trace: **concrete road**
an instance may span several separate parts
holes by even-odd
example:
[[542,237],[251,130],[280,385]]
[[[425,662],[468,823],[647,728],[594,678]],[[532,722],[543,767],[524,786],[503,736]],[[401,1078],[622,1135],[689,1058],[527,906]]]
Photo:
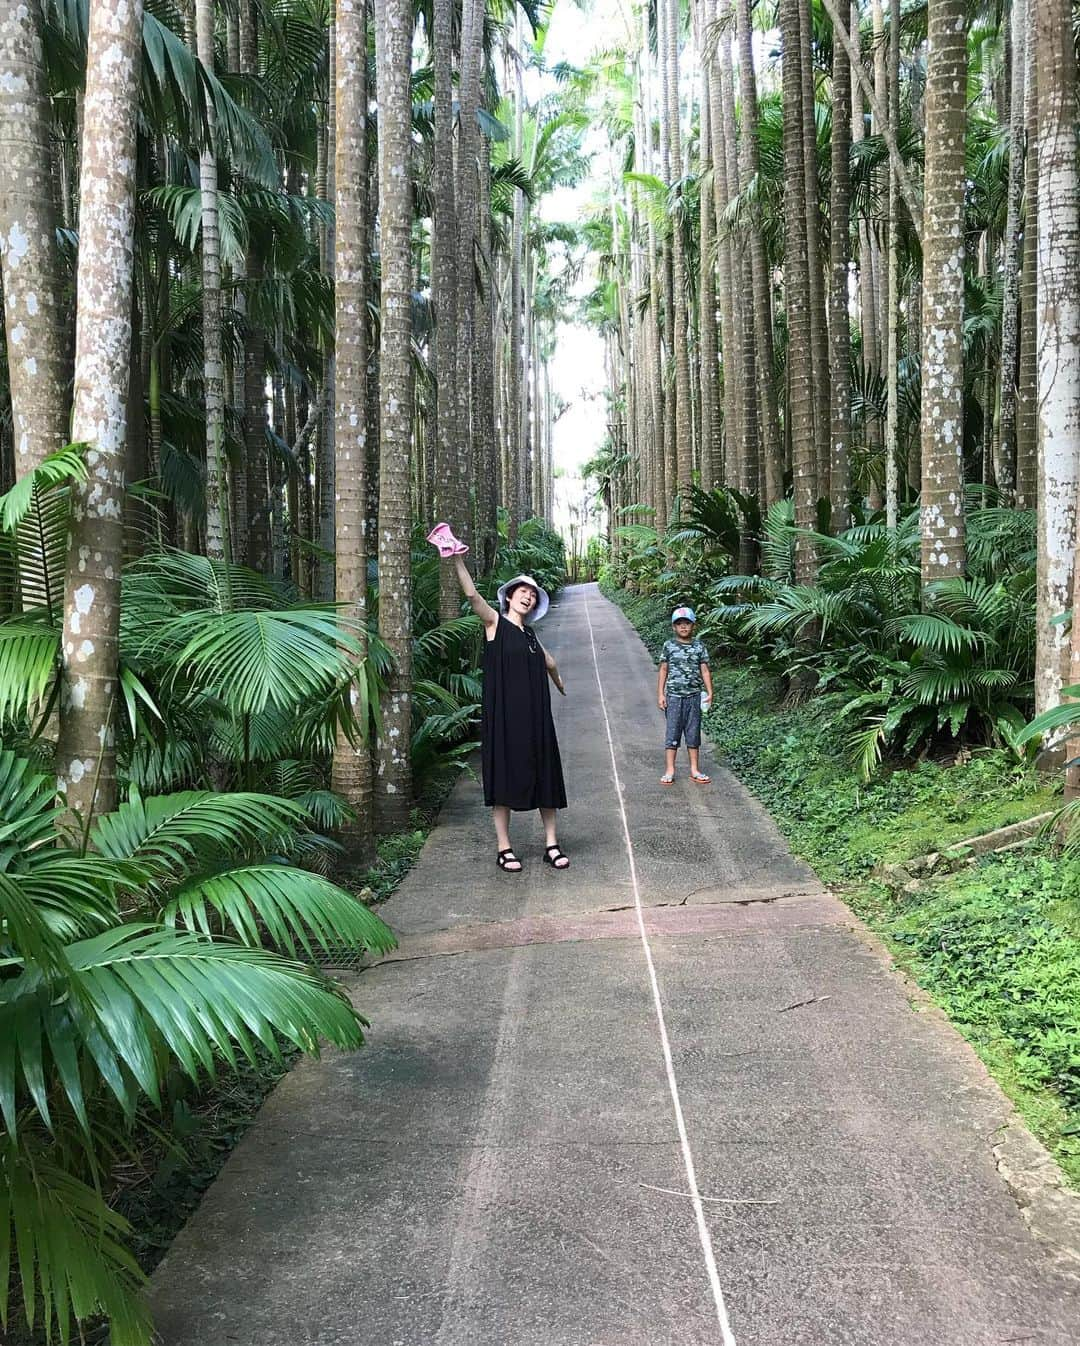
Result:
[[279,1086],[153,1279],[153,1306],[164,1346],[830,1346],[1069,1346],[1080,1341],[1079,1287],[1031,1234],[997,1168],[993,1148],[1011,1110],[964,1043],[937,1015],[918,1008],[849,912],[791,855],[760,806],[705,754],[714,785],[677,784],[662,790],[662,718],[655,704],[655,671],[635,632],[593,585],[567,590],[540,630],[564,673],[568,695],[556,708],[570,801],[560,835],[573,867],[561,874],[542,864],[537,820],[519,816],[514,837],[527,869],[517,877],[496,870],[494,840],[476,781],[463,781],[386,915],[403,939],[399,954],[357,978],[354,998],[373,1024],[367,1051],[303,1063]]

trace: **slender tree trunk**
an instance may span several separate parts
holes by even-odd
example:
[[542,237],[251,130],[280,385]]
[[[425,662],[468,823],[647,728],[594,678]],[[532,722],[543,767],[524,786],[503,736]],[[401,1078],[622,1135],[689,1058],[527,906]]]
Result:
[[[888,167],[888,185],[886,326],[887,416],[885,439],[886,523],[888,528],[896,529],[898,517],[898,372],[899,350],[898,237],[899,183],[891,163]],[[887,90],[890,124],[895,131],[899,126],[900,114],[899,66],[900,46],[900,0],[890,0],[889,52],[887,78]]]
[[850,464],[850,333],[849,300],[851,191],[850,187],[851,101],[851,72],[847,51],[842,42],[834,41],[833,45],[830,234],[830,415],[831,443],[829,488],[834,532],[841,532],[850,526],[851,469]]
[[[201,236],[204,367],[204,394],[206,418],[206,547],[208,557],[228,562],[231,558],[228,470],[224,447],[225,391],[221,325],[221,273],[215,112],[212,100],[207,99],[205,104],[206,142],[200,154],[200,178],[202,205],[202,232]],[[212,75],[214,69],[214,0],[196,0],[196,21],[198,56],[203,68]]]
[[[481,140],[478,122],[480,104],[485,10],[483,0],[462,0],[458,98],[459,103],[456,196],[457,218],[457,372],[456,379],[459,471],[463,486],[466,538],[471,544],[474,509],[477,516],[479,538],[488,540],[480,546],[481,557],[492,543],[494,512],[493,479],[486,481],[478,462],[491,448],[484,435],[493,435],[493,425],[481,424],[492,404],[489,396],[486,407],[477,408],[478,341],[477,292],[477,247],[481,204],[480,156],[489,154],[487,139]],[[474,500],[470,500],[470,481],[474,488]]]
[[738,462],[740,454],[740,381],[737,374],[738,335],[736,269],[731,240],[724,218],[737,174],[737,149],[733,103],[733,79],[731,63],[731,32],[733,11],[730,0],[724,0],[718,7],[714,0],[709,6],[719,24],[717,67],[710,82],[714,169],[714,203],[718,245],[718,289],[721,318],[721,339],[723,422],[723,453],[716,472],[717,480],[723,484],[730,483],[732,465]]
[[36,467],[48,453],[66,443],[69,370],[61,303],[50,133],[51,116],[42,48],[42,16],[40,0],[24,0],[6,5],[0,15],[0,151],[5,169],[0,177],[0,245],[9,382],[13,414],[15,469],[17,478]]
[[[1065,676],[1073,686],[1080,681],[1080,637],[1074,629],[1070,647],[1062,625],[1051,623],[1076,600],[1077,493],[1080,482],[1080,290],[1080,171],[1077,136],[1077,71],[1070,7],[1061,0],[1046,0],[1035,9],[1035,57],[1038,74],[1039,171],[1038,192],[1038,379],[1039,541],[1037,607],[1036,707],[1038,713],[1058,703]],[[1080,773],[1074,764],[1068,771],[1069,794],[1080,794]]]
[[827,496],[830,473],[830,374],[827,311],[821,236],[821,212],[819,203],[815,83],[812,59],[812,0],[800,0],[800,58],[802,85],[803,166],[806,198],[805,208],[811,333],[812,395],[814,418],[814,446],[818,495]]
[[[320,424],[316,477],[319,547],[316,595],[320,602],[333,601],[336,591],[335,566],[336,520],[336,359],[332,344],[323,359],[323,394],[325,405]],[[337,63],[336,16],[331,10],[329,25],[329,44],[327,109],[326,200],[336,209],[336,67]],[[332,218],[323,228],[324,269],[332,283],[336,273],[335,223]]]
[[964,0],[930,0],[928,65],[924,235],[922,377],[922,490],[921,494],[922,580],[924,588],[935,580],[963,575],[965,568],[965,529],[963,495],[963,284],[965,163],[964,159],[967,55]]
[[[759,406],[755,418],[760,432],[766,490],[765,505],[782,498],[784,457],[774,377],[774,353],[770,275],[760,215],[756,210],[750,222],[749,254],[752,277],[753,317],[756,340],[754,358],[759,398]],[[760,167],[757,134],[758,111],[749,0],[738,0],[737,13],[742,121],[741,150],[741,179],[744,186],[756,177]],[[757,458],[756,445],[746,440],[745,456]],[[744,410],[744,424],[747,434],[749,416]]]
[[[716,237],[714,195],[709,190],[700,190],[699,308],[701,411],[701,487],[707,491],[719,483],[721,426],[718,378],[717,296],[715,258],[718,252]],[[714,131],[712,123],[713,89],[715,74],[712,61],[703,55],[701,63],[702,81],[700,112],[700,151],[702,166],[712,163],[714,176],[719,177],[718,166],[722,158],[722,146],[717,146],[721,133],[718,125]],[[698,23],[703,38],[709,12],[703,0],[699,0]]]
[[496,433],[495,398],[494,325],[495,268],[491,252],[491,173],[489,141],[484,137],[481,144],[479,162],[479,248],[481,267],[481,288],[477,299],[474,342],[475,416],[474,431],[478,448],[477,505],[481,566],[485,572],[492,567],[497,546],[498,466],[499,456]]
[[[0,160],[5,166],[0,179],[0,251],[9,390],[12,410],[13,463],[15,478],[22,477],[67,440],[70,367],[61,295],[50,134],[51,115],[42,45],[43,18],[39,0],[9,4],[0,15]],[[19,596],[23,609],[43,607],[59,620],[63,577],[49,563],[40,546],[41,526],[34,508],[19,529]]]
[[[431,237],[432,292],[435,309],[434,361],[437,386],[437,424],[428,429],[435,435],[435,515],[467,533],[467,483],[462,476],[459,449],[464,428],[457,425],[457,316],[459,248],[454,174],[453,41],[453,0],[433,0],[434,113],[435,117],[432,175],[434,214]],[[440,567],[439,617],[444,621],[459,616],[461,608],[460,588],[450,565]]]
[[[682,187],[678,191],[679,207],[676,211],[672,232],[672,275],[674,306],[673,350],[675,369],[675,445],[676,487],[681,492],[692,483],[693,449],[691,410],[692,400],[689,355],[689,326],[687,296],[686,254],[681,205]],[[682,174],[682,158],[679,89],[679,61],[680,45],[678,0],[661,0],[667,25],[665,48],[667,67],[667,112],[669,127],[670,170],[673,178]]]
[[1005,503],[1011,503],[1015,492],[1017,447],[1017,387],[1019,335],[1018,324],[1021,256],[1021,206],[1024,187],[1025,102],[1024,95],[1027,64],[1027,0],[1012,0],[1010,25],[1011,39],[1011,88],[1009,118],[1009,169],[1006,224],[1004,244],[1003,291],[1000,380],[999,389],[1000,427],[994,469],[995,480]]
[[[336,0],[335,155],[336,211],[335,246],[335,439],[335,597],[364,656],[367,652],[367,538],[368,301],[369,271],[367,204],[368,30],[367,0]],[[373,851],[371,716],[365,714],[352,735],[338,731],[332,762],[331,787],[344,798],[352,813],[340,836],[349,856],[363,862]],[[361,704],[357,687],[352,693],[354,714]]]
[[[814,440],[810,296],[806,226],[803,118],[803,91],[800,50],[800,0],[781,0],[780,18],[782,49],[784,170],[787,185],[784,216],[785,298],[789,334],[788,357],[789,383],[788,414],[791,426],[795,516],[797,528],[813,530],[816,526],[816,458]],[[815,568],[813,544],[801,536],[796,547],[796,582],[813,583]]]
[[[1021,312],[1019,369],[1017,403],[1017,438],[1016,503],[1019,508],[1030,509],[1036,506],[1039,479],[1037,445],[1038,408],[1036,331],[1038,242],[1041,225],[1037,210],[1039,159],[1036,60],[1034,56],[1027,63],[1025,90],[1026,147],[1024,177],[1025,212],[1020,300]],[[1034,17],[1037,7],[1036,0],[1029,0],[1027,29],[1033,44]]]
[[379,742],[377,791],[379,827],[390,832],[406,827],[412,803],[411,750],[412,617],[410,484],[411,480],[413,384],[412,352],[411,183],[410,163],[412,116],[411,84],[412,8],[409,0],[376,0],[377,77],[381,280],[381,330],[379,364],[380,441],[379,540],[379,633],[394,661],[382,710],[382,732]]
[[136,169],[136,135],[142,31],[142,0],[98,0],[90,11],[81,187],[73,440],[88,442],[89,480],[73,487],[61,656],[61,725],[56,757],[58,784],[70,812],[84,829],[93,814],[112,811],[117,800],[115,745],[126,418],[130,371]]

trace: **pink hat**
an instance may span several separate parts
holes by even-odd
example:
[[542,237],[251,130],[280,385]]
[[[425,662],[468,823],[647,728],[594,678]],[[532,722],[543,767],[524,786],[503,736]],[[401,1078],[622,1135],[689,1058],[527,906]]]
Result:
[[439,522],[427,536],[427,540],[438,549],[440,557],[445,558],[455,555],[468,553],[468,546],[455,537],[447,523]]

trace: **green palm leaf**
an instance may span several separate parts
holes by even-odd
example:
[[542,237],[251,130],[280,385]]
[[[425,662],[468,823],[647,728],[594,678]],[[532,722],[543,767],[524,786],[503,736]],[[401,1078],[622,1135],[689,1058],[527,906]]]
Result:
[[0,1322],[8,1329],[14,1252],[26,1321],[33,1330],[41,1307],[47,1341],[57,1330],[63,1344],[70,1340],[72,1317],[82,1322],[103,1315],[109,1320],[111,1346],[146,1346],[152,1333],[148,1308],[139,1293],[146,1279],[123,1242],[130,1229],[126,1221],[108,1206],[102,1195],[35,1147],[18,1145],[9,1138],[0,1145]]
[[10,533],[21,523],[35,506],[35,502],[52,488],[75,481],[84,481],[89,477],[85,456],[88,445],[75,442],[49,454],[31,471],[22,476],[9,491],[0,497],[0,528]]
[[155,646],[160,650],[173,650],[174,667],[220,700],[235,714],[254,714],[270,704],[292,708],[312,697],[325,696],[332,686],[347,676],[362,652],[357,641],[343,626],[342,615],[331,605],[268,611],[241,611],[216,614],[190,613],[172,619],[142,651],[152,659]]
[[0,625],[0,720],[15,720],[32,714],[42,706],[57,671],[61,634],[55,627],[23,620]]
[[313,957],[312,940],[325,951],[337,947],[362,948],[381,955],[396,947],[395,937],[383,921],[353,896],[320,876],[287,866],[267,864],[236,869],[185,884],[163,912],[163,920],[170,928],[178,924],[211,935],[210,912],[215,912],[223,925],[245,945],[256,946],[262,944],[262,926],[275,946],[297,956],[297,942],[309,957]]
[[318,1053],[320,1037],[344,1049],[361,1046],[363,1021],[336,986],[313,970],[262,949],[214,941],[201,934],[130,923],[66,946],[70,995],[60,998],[47,994],[42,971],[35,967],[0,985],[0,1111],[11,1135],[17,1134],[19,1085],[27,1091],[46,1126],[53,1124],[43,1081],[56,1079],[65,1101],[88,1132],[83,1078],[91,1065],[130,1117],[140,1094],[160,1105],[160,1081],[170,1058],[193,1080],[203,1071],[213,1073],[220,1057],[235,1067],[237,1047],[253,1063],[256,1040],[276,1055],[279,1034],[307,1053]]
[[185,874],[194,863],[202,863],[222,855],[242,854],[251,848],[271,849],[307,818],[306,811],[297,803],[272,796],[250,793],[223,794],[191,791],[144,799],[137,794],[113,812],[97,819],[91,833],[92,846],[102,855],[115,860],[133,860],[158,877]]
[[929,613],[907,615],[891,623],[891,629],[903,639],[914,645],[941,653],[957,653],[989,642],[986,633],[965,627],[947,617]]

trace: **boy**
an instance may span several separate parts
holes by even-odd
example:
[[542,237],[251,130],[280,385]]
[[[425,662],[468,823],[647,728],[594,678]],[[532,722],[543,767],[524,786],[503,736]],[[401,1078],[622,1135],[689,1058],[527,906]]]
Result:
[[709,784],[711,778],[699,770],[700,725],[703,700],[706,707],[711,703],[712,689],[708,651],[702,642],[694,637],[695,614],[690,607],[679,606],[671,617],[675,638],[665,642],[661,653],[658,678],[658,705],[666,714],[666,771],[659,781],[663,786],[672,784],[675,774],[675,762],[680,740],[684,735],[690,763],[690,779],[699,784]]

